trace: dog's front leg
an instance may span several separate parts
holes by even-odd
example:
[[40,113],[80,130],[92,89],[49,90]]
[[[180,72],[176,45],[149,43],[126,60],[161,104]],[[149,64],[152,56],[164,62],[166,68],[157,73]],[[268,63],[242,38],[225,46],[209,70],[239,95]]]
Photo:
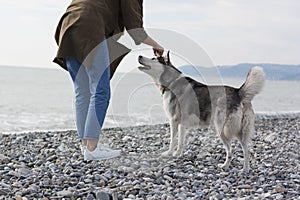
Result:
[[182,156],[183,154],[183,152],[185,144],[185,138],[186,140],[185,133],[185,129],[180,123],[178,128],[179,130],[178,143],[178,147],[177,151],[173,153],[173,156]]
[[171,120],[170,125],[170,132],[171,136],[170,140],[171,139],[170,143],[169,150],[163,153],[162,152],[162,156],[167,156],[172,155],[175,150],[176,146],[176,139],[178,131],[178,124],[175,120]]

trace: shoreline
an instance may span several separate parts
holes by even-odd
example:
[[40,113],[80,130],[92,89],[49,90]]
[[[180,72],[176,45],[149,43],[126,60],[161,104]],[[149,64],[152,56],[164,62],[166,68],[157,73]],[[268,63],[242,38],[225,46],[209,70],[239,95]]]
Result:
[[133,199],[205,199],[213,198],[218,199],[228,198],[233,199],[241,198],[248,199],[299,199],[300,193],[300,157],[299,153],[300,139],[300,117],[285,119],[256,119],[255,125],[256,131],[250,146],[250,170],[249,174],[238,172],[242,167],[243,156],[240,146],[237,142],[233,142],[234,158],[229,170],[218,169],[217,165],[225,161],[225,152],[221,141],[212,129],[196,129],[189,132],[187,138],[187,148],[182,158],[161,158],[160,154],[169,147],[169,125],[165,124],[110,128],[104,129],[102,138],[105,143],[111,144],[112,148],[122,149],[123,154],[120,158],[104,161],[85,162],[80,152],[79,143],[76,138],[76,130],[41,132],[34,132],[15,134],[0,134],[0,175],[2,180],[0,184],[0,199],[13,199],[20,197],[44,199],[54,199],[65,198],[82,199],[91,198],[101,191],[111,194],[120,199],[126,198]]
[[[293,112],[256,112],[255,115],[255,121],[258,121],[264,119],[293,119],[300,118],[300,111],[295,111]],[[58,132],[71,131],[75,131],[75,129],[74,129],[62,128],[64,129],[50,130],[43,129],[37,130],[31,130],[21,131],[1,132],[0,130],[0,134],[8,135],[11,134],[26,134],[34,132],[44,133],[51,132]],[[160,125],[158,124],[147,124],[143,125],[138,125],[120,126],[104,127],[104,131],[105,129],[118,128],[126,128],[144,126],[151,126]],[[165,124],[167,123],[162,123]]]

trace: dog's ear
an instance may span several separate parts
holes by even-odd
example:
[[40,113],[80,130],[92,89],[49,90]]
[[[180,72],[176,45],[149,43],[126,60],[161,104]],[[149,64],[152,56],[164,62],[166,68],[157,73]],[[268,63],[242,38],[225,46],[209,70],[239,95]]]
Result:
[[166,61],[165,62],[170,65],[171,64],[170,57],[170,52],[169,50],[167,54]]

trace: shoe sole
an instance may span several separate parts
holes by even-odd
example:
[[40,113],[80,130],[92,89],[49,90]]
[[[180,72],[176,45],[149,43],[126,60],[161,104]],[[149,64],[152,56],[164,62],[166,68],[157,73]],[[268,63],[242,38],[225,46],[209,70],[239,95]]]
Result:
[[98,161],[111,159],[116,158],[122,155],[120,154],[116,156],[103,157],[101,158],[89,158],[91,159],[84,158],[85,161]]

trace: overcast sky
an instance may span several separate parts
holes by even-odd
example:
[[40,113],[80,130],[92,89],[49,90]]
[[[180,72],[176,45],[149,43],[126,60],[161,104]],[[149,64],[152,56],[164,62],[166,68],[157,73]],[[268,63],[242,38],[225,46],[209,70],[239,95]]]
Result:
[[[249,1],[239,0],[144,0],[144,15],[145,27],[169,30],[182,34],[194,41],[204,49],[216,65],[225,65],[249,62],[254,63],[267,63],[300,64],[300,0],[253,0]],[[55,66],[52,61],[57,48],[53,37],[56,26],[61,16],[71,0],[0,0],[0,13],[1,33],[0,42],[0,65],[44,67],[51,67]]]

